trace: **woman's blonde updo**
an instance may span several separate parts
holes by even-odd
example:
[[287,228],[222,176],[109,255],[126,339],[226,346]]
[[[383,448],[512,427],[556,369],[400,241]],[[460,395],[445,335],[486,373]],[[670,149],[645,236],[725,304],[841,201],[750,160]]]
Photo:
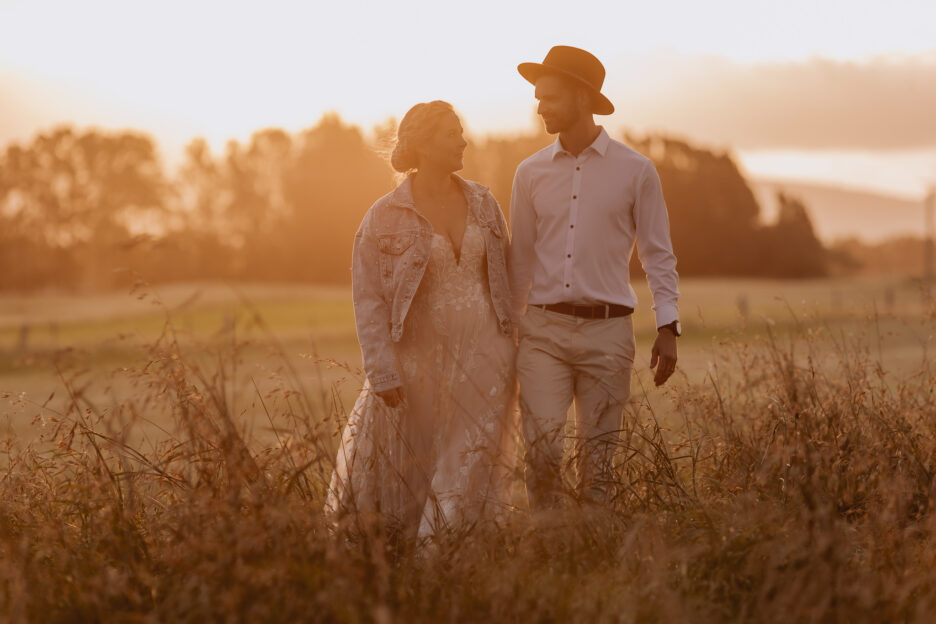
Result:
[[394,170],[401,173],[406,173],[417,168],[418,162],[417,149],[430,138],[437,127],[438,121],[446,115],[454,113],[452,105],[445,101],[435,100],[414,105],[404,116],[398,127],[395,143],[390,158],[390,163]]

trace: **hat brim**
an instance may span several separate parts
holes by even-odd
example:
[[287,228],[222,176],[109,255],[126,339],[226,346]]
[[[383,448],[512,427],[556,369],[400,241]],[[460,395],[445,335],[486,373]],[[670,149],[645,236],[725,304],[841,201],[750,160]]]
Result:
[[540,63],[527,62],[519,64],[517,68],[522,77],[534,85],[539,78],[544,75],[559,75],[573,80],[587,89],[592,96],[593,108],[592,113],[602,115],[609,115],[613,113],[615,109],[611,101],[598,90],[577,75],[555,67],[544,65]]

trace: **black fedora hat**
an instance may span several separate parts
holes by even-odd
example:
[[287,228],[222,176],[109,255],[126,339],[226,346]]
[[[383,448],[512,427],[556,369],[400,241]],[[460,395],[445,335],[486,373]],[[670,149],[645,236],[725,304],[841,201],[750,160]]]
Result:
[[607,115],[614,112],[614,107],[610,100],[600,92],[605,76],[605,70],[601,62],[593,55],[586,51],[575,47],[558,45],[551,48],[542,63],[527,62],[518,65],[518,71],[526,80],[535,85],[537,79],[546,74],[561,75],[572,79],[586,87],[592,95],[593,103],[593,113]]

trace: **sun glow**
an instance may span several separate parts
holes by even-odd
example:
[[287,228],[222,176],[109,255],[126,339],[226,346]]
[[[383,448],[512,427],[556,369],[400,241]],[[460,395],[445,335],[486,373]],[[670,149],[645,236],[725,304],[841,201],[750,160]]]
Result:
[[[328,110],[366,128],[402,114],[414,102],[435,99],[450,100],[462,114],[470,134],[529,129],[532,122],[532,92],[514,69],[519,61],[540,59],[552,44],[559,42],[587,47],[603,59],[608,70],[607,90],[621,111],[605,121],[611,129],[668,130],[666,119],[640,122],[640,102],[670,92],[688,127],[675,130],[692,138],[692,111],[697,94],[679,91],[689,80],[672,60],[715,58],[741,66],[763,63],[806,62],[817,57],[858,63],[882,56],[931,53],[936,36],[936,5],[913,2],[733,2],[663,2],[617,5],[585,1],[572,11],[566,2],[508,3],[485,0],[461,7],[425,0],[398,3],[180,2],[149,4],[100,0],[81,3],[7,1],[0,8],[0,78],[11,87],[0,99],[0,143],[30,138],[35,131],[66,120],[81,125],[140,128],[157,136],[171,162],[193,136],[203,136],[218,150],[230,138],[244,139],[259,128],[273,126],[295,131],[309,126]],[[755,156],[744,161],[755,170],[785,160]],[[782,163],[772,174],[798,167]],[[809,169],[815,162],[804,159],[798,169]],[[701,140],[718,143],[726,140],[700,135]]]

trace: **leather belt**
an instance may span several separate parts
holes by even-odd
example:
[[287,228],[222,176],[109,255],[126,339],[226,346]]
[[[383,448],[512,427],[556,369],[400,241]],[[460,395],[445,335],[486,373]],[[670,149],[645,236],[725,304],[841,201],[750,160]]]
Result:
[[534,306],[547,311],[551,311],[582,318],[595,319],[602,319],[622,317],[627,316],[633,313],[634,309],[628,306],[616,304],[609,304],[587,305],[563,302],[554,304],[533,304]]

